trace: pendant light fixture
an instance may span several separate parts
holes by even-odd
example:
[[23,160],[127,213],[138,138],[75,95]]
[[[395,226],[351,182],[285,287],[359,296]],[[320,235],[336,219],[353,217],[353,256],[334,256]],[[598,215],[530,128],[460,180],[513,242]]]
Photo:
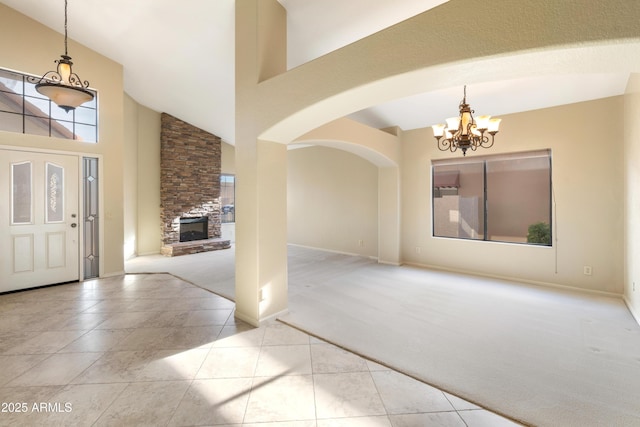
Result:
[[[479,116],[475,120],[473,114],[474,112],[466,101],[466,84],[464,87],[464,96],[459,106],[459,117],[455,117],[446,119],[447,124],[438,124],[432,126],[434,136],[438,144],[438,148],[442,151],[448,150],[454,153],[459,147],[465,156],[468,149],[475,151],[478,147],[489,148],[494,144],[494,137],[498,130],[501,119],[497,118],[492,118],[488,115]],[[490,139],[486,134],[492,135]]]
[[29,77],[29,81],[36,84],[35,88],[38,92],[47,97],[61,108],[68,112],[82,104],[91,101],[95,96],[88,90],[89,82],[85,81],[83,82],[77,74],[73,72],[71,58],[68,54],[67,43],[68,45],[67,26],[67,0],[65,0],[64,18],[64,53],[59,60],[53,61],[57,64],[57,70],[45,73],[41,78],[35,77]]

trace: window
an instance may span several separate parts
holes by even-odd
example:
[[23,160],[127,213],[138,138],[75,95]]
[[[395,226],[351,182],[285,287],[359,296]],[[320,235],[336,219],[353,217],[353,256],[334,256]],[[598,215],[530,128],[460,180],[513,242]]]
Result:
[[222,223],[231,223],[235,222],[235,175],[221,174],[220,183],[221,183],[220,194],[221,203]]
[[551,246],[551,154],[549,149],[535,152],[518,153],[451,160],[438,160],[432,162],[432,182],[433,236],[442,237],[533,244]]
[[97,92],[91,91],[94,95],[94,100],[67,112],[36,91],[34,83],[30,83],[27,79],[28,75],[8,70],[0,69],[0,131],[39,135],[90,142],[97,142],[98,115],[97,110]]

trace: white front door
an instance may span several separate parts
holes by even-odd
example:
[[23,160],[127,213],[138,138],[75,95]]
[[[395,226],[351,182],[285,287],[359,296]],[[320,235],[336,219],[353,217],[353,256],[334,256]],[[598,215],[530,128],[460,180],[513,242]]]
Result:
[[0,292],[79,280],[79,206],[78,202],[79,186],[79,159],[75,156],[0,149]]

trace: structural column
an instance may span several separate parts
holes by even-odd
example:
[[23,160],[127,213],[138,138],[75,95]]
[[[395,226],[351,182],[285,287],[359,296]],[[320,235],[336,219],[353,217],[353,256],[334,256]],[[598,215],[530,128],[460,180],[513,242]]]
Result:
[[287,310],[287,233],[286,224],[287,206],[286,202],[287,160],[286,145],[259,139],[263,130],[258,128],[259,118],[264,112],[257,108],[258,91],[260,82],[286,71],[286,12],[276,0],[237,0],[236,8],[236,187],[236,317],[255,326]]

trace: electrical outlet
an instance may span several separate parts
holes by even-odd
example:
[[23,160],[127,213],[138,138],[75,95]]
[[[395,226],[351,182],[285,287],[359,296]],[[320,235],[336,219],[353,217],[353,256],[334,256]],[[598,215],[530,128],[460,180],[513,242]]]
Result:
[[363,247],[364,246],[364,242],[363,240],[359,240],[358,243],[360,247]]
[[421,254],[421,247],[417,246],[416,245],[415,250],[416,254]]
[[584,266],[583,269],[584,275],[592,276],[592,267],[590,266]]
[[633,288],[632,289],[634,293],[636,289],[635,288],[635,280],[633,283]]

